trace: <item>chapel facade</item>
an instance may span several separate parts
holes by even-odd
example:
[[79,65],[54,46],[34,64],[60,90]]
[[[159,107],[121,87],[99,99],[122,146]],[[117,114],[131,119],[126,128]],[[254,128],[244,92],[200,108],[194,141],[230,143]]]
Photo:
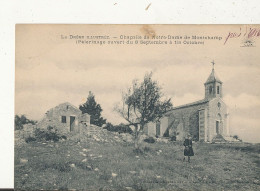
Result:
[[229,116],[228,109],[222,98],[223,96],[223,83],[216,74],[214,67],[214,61],[213,66],[211,73],[205,83],[204,82],[205,92],[204,99],[194,102],[176,107],[169,111],[156,123],[152,122],[148,123],[144,129],[144,132],[150,136],[155,136],[174,137],[178,140],[183,140],[188,135],[192,136],[193,140],[197,141],[212,142],[216,137],[220,137],[224,138],[229,136]]

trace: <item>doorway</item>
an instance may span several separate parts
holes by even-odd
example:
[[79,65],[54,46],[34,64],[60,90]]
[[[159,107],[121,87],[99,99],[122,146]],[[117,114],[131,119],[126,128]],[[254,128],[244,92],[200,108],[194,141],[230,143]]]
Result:
[[74,131],[75,123],[75,116],[70,116],[70,131]]
[[219,121],[216,121],[216,133],[219,134]]

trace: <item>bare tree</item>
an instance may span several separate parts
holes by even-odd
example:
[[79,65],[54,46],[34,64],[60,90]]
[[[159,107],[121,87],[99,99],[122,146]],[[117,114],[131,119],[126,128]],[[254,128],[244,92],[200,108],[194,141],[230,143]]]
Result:
[[152,73],[146,74],[142,82],[138,82],[138,80],[133,80],[132,87],[128,88],[126,92],[123,92],[122,97],[122,106],[118,105],[115,107],[115,111],[128,122],[128,125],[133,125],[135,128],[135,147],[139,149],[139,138],[140,132],[142,132],[146,123],[158,121],[164,114],[172,108],[171,99],[166,99],[162,100],[164,96],[161,90],[162,89],[159,85],[157,81],[152,81]]

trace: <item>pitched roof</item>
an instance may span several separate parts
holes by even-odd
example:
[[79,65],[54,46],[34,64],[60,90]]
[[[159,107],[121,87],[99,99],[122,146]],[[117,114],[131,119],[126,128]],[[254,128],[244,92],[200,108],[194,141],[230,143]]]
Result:
[[66,106],[68,105],[74,108],[75,109],[79,110],[79,108],[78,108],[72,104],[68,102],[65,102],[58,105],[59,106],[67,105]]
[[65,103],[62,103],[48,110],[47,112],[55,109],[64,107],[69,106],[75,109],[75,110],[82,111],[80,109],[68,102],[63,102]]
[[207,102],[210,100],[206,99],[204,99],[190,103],[178,106],[173,108],[173,110],[177,109],[191,106],[196,105],[202,104]]
[[204,99],[190,103],[182,105],[175,107],[167,112],[166,115],[170,113],[175,110],[183,108],[192,106],[197,105],[203,104],[209,102],[209,100],[207,99]]
[[210,75],[205,83],[206,84],[213,82],[217,82],[222,83],[222,82],[216,74],[214,69],[213,67],[211,74]]

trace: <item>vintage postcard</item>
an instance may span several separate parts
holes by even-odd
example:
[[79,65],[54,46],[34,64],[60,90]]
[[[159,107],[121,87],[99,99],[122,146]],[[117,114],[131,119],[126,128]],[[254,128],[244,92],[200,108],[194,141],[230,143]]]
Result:
[[15,174],[14,181],[16,190],[192,190],[260,190],[260,178],[259,174],[260,134],[260,25],[105,25],[17,24],[16,28],[15,61]]

